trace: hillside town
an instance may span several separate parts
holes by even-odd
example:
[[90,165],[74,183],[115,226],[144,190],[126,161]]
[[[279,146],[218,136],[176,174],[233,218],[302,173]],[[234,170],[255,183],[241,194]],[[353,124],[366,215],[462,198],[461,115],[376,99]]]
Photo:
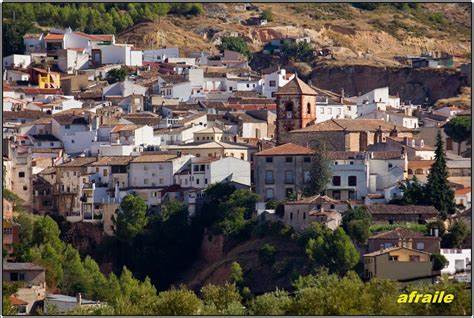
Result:
[[[298,234],[317,228],[328,237],[342,232],[355,247],[356,259],[347,269],[360,265],[360,280],[387,279],[401,283],[426,282],[437,284],[443,279],[471,286],[471,109],[454,104],[432,105],[413,104],[388,87],[378,87],[351,97],[344,90],[330,91],[318,87],[297,71],[275,65],[258,72],[251,69],[248,55],[223,47],[219,52],[183,52],[178,46],[146,50],[118,41],[114,34],[89,34],[68,28],[23,36],[24,52],[3,57],[3,282],[24,282],[8,295],[9,304],[20,314],[49,313],[66,313],[72,309],[100,308],[106,302],[88,291],[74,292],[63,285],[49,286],[52,263],[35,261],[35,256],[19,257],[25,237],[19,215],[49,216],[70,230],[60,238],[71,243],[85,240],[84,233],[94,233],[102,238],[127,237],[120,230],[122,216],[139,209],[136,199],[144,203],[147,217],[164,218],[176,202],[184,206],[189,225],[212,211],[227,213],[209,200],[211,190],[219,186],[232,188],[235,193],[248,193],[246,203],[231,211],[244,211],[242,221],[258,224],[278,224]],[[274,49],[289,43],[311,43],[308,38],[287,38],[272,39],[266,47]],[[412,58],[411,67],[434,67],[428,61]],[[202,264],[218,264],[217,256],[203,257]],[[230,222],[225,218],[220,225],[225,235]],[[467,120],[469,131],[462,133],[461,127]],[[42,232],[34,225],[33,236]]]

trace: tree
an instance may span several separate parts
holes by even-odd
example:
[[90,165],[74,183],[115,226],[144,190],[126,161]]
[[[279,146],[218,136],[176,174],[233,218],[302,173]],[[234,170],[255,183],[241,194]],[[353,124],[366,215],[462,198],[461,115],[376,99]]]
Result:
[[226,283],[224,286],[208,285],[201,289],[201,297],[203,301],[204,305],[204,315],[240,315],[244,314],[242,303],[241,305],[242,298],[235,284]]
[[267,20],[268,22],[272,22],[273,20],[273,14],[271,9],[264,9],[262,13],[261,18]]
[[64,251],[63,269],[64,275],[63,281],[60,287],[63,292],[74,294],[81,293],[86,293],[87,289],[87,274],[85,270],[78,251],[71,245],[69,243]]
[[439,271],[445,267],[448,263],[447,259],[442,255],[438,253],[433,253],[431,256],[431,260],[433,264],[433,271]]
[[354,207],[347,211],[344,215],[342,221],[342,225],[347,234],[355,241],[360,244],[365,244],[370,234],[370,230],[371,216],[364,207]]
[[435,161],[432,166],[428,178],[426,186],[426,192],[429,196],[429,199],[431,203],[441,214],[444,219],[449,214],[455,213],[455,209],[454,192],[451,188],[448,179],[448,174],[442,138],[440,132],[438,132],[436,140]]
[[129,242],[136,236],[143,231],[148,222],[148,219],[146,214],[147,208],[145,201],[141,197],[130,194],[125,196],[122,201],[116,215],[112,218],[115,233],[118,239],[122,241]]
[[470,230],[467,225],[463,222],[461,221],[457,221],[449,228],[449,232],[442,236],[442,244],[444,247],[453,248],[457,248],[461,247],[462,244],[470,232]]
[[200,299],[196,296],[194,292],[183,288],[178,289],[174,289],[166,291],[159,293],[157,301],[156,308],[154,314],[157,315],[169,316],[180,315],[198,315],[202,310],[203,305]]
[[276,248],[272,245],[267,243],[260,248],[259,253],[259,258],[261,262],[261,263],[265,264],[272,265],[275,261]]
[[230,281],[238,286],[242,286],[244,282],[243,275],[243,271],[239,263],[238,262],[234,262],[231,264],[231,268]]
[[242,37],[222,37],[221,42],[220,46],[219,44],[219,48],[221,51],[228,50],[238,52],[247,57],[250,57],[250,49],[249,49],[247,44]]
[[359,254],[348,236],[341,227],[333,231],[318,223],[313,223],[308,231],[310,234],[306,244],[306,253],[312,262],[316,265],[326,267],[332,272],[343,274],[353,268],[359,262]]
[[418,180],[416,176],[413,176],[412,180],[404,180],[401,184],[399,188],[403,195],[401,199],[396,199],[391,202],[392,203],[400,204],[405,205],[425,205],[429,204],[429,199],[426,194],[425,186],[421,184]]
[[282,48],[283,55],[288,59],[300,62],[308,62],[306,63],[312,62],[314,56],[314,52],[312,47],[308,42],[303,41],[298,43],[285,43]]
[[121,67],[121,68],[109,70],[106,74],[106,79],[109,84],[114,84],[112,83],[120,82],[124,81],[127,77],[129,73],[129,72],[128,68],[124,67]]
[[456,116],[447,123],[444,127],[444,131],[454,142],[458,143],[458,155],[461,155],[461,143],[470,139],[471,137],[471,116]]
[[320,194],[324,192],[329,181],[331,176],[330,163],[328,159],[325,145],[319,142],[315,149],[319,149],[314,152],[311,159],[310,178],[308,183],[305,189],[305,194],[308,195]]
[[277,291],[266,293],[256,297],[250,304],[249,310],[251,315],[258,315],[263,316],[267,315],[280,316],[288,314],[291,308],[292,300],[286,291],[280,290],[275,290]]

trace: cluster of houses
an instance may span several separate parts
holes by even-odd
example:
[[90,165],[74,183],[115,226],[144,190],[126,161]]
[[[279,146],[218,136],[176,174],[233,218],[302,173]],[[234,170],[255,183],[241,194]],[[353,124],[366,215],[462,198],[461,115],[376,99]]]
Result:
[[[185,202],[191,218],[199,207],[205,189],[214,183],[227,182],[237,187],[255,191],[263,201],[257,205],[257,214],[276,219],[302,230],[316,220],[334,229],[340,225],[342,216],[349,206],[365,205],[377,223],[417,222],[425,223],[439,214],[433,207],[410,206],[401,207],[388,203],[401,196],[399,182],[415,176],[424,183],[434,159],[435,136],[449,120],[456,116],[471,116],[469,111],[450,106],[430,110],[401,101],[399,96],[390,95],[388,87],[378,88],[359,96],[346,97],[343,90],[334,93],[307,84],[294,73],[274,66],[257,74],[251,70],[246,57],[234,51],[225,51],[217,55],[201,52],[181,54],[178,48],[139,50],[128,44],[116,43],[114,35],[92,35],[67,29],[23,36],[26,53],[3,58],[3,148],[4,186],[23,199],[26,210],[38,214],[60,214],[68,221],[102,224],[106,235],[113,235],[112,218],[126,194],[135,194],[143,198],[151,210],[159,213],[162,204],[173,199]],[[429,261],[429,253],[440,252],[439,239],[396,230],[373,237],[366,255],[367,276],[410,279],[414,276],[429,276],[425,264],[404,270],[382,267],[373,264],[397,259],[404,264]],[[448,158],[447,165],[461,216],[470,218],[471,197],[470,178],[470,159],[457,155],[468,151],[469,144],[458,145],[443,133]],[[311,177],[311,167],[315,151],[324,148],[330,161],[331,176],[325,196],[302,197]],[[19,227],[13,220],[11,203],[4,200],[3,244],[11,256]],[[108,71],[126,66],[130,72],[124,80],[113,83],[106,82]],[[288,199],[282,216],[264,208],[264,201]],[[32,265],[19,265],[21,270],[40,270]],[[282,42],[272,41],[273,47]]]

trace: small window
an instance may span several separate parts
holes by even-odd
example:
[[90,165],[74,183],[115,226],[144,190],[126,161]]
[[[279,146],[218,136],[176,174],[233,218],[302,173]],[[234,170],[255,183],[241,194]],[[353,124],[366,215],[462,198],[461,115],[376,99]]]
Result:
[[201,183],[198,181],[200,181],[197,177],[196,181],[196,185],[197,184]]
[[65,129],[70,129],[70,125],[68,124],[66,124],[65,127]]
[[311,105],[308,101],[307,106],[307,114],[311,114]]
[[274,198],[274,190],[271,188],[267,188],[266,191],[265,195],[267,200],[270,200]]
[[389,256],[389,260],[392,261],[398,261],[398,256]]
[[286,157],[285,159],[286,163],[292,163],[293,161],[293,157]]
[[352,161],[350,161],[350,165],[353,165],[355,163]]
[[348,179],[348,185],[351,186],[357,186],[357,177],[355,176],[349,176]]
[[307,163],[311,162],[311,158],[309,157],[304,157],[303,161],[306,163]]
[[25,176],[25,172],[19,172],[19,178],[24,178]]
[[341,184],[341,177],[339,176],[333,176],[332,180],[332,184],[335,186],[340,186]]
[[72,141],[70,142],[74,144],[76,142],[74,140],[70,140]]
[[389,169],[393,167],[392,163],[389,163],[388,166]]
[[273,157],[266,157],[266,162],[268,163],[272,163],[273,161]]
[[424,247],[424,242],[417,242],[416,245],[416,249],[419,250],[424,250],[425,246]]

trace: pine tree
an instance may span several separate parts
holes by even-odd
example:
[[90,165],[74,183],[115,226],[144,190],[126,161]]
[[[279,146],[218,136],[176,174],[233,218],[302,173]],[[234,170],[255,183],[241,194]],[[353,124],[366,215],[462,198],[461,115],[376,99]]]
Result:
[[443,148],[443,142],[439,131],[436,140],[435,161],[432,165],[427,184],[427,194],[429,195],[429,199],[435,208],[440,212],[442,217],[445,218],[449,214],[453,214],[455,211],[454,192],[450,187],[448,180],[448,174],[445,155]]

